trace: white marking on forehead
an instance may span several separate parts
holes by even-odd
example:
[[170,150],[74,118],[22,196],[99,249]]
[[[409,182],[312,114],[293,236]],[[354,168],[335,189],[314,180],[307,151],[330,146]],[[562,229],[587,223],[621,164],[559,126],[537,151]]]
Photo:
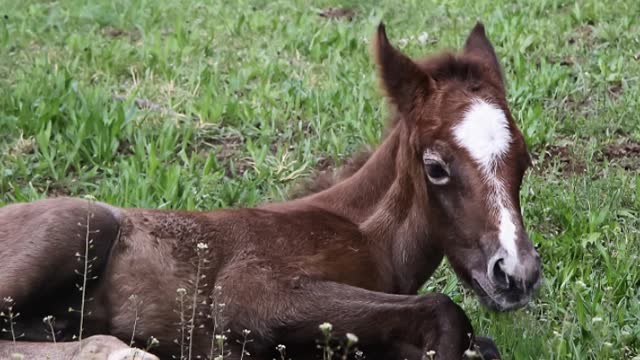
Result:
[[459,145],[467,149],[476,162],[486,171],[492,172],[495,167],[496,163],[508,150],[511,140],[511,134],[508,127],[509,125],[506,117],[503,111],[497,107],[481,100],[476,100],[465,114],[464,118],[461,123],[454,128],[454,136]]
[[512,139],[508,121],[504,112],[496,106],[479,99],[474,101],[465,114],[463,120],[453,130],[453,134],[456,141],[460,146],[467,150],[476,163],[480,166],[484,179],[489,186],[491,193],[488,200],[489,205],[498,217],[499,221],[499,240],[502,247],[507,253],[504,263],[505,270],[512,274],[519,262],[516,241],[516,226],[512,217],[513,207],[506,194],[503,181],[496,176],[497,166],[509,149]]

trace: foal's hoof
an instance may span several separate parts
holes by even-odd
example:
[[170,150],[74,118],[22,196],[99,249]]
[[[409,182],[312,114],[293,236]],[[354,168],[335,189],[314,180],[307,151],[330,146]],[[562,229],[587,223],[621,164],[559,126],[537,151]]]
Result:
[[476,349],[481,355],[483,360],[500,360],[501,356],[499,351],[495,343],[491,338],[485,337],[475,337],[474,345]]

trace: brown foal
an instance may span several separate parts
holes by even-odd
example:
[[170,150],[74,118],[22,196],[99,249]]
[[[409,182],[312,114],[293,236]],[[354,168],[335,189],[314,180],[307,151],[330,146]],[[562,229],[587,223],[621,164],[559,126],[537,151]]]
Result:
[[[42,323],[42,316],[55,315],[58,340],[71,340],[80,328],[78,312],[67,312],[68,307],[79,308],[76,253],[83,254],[89,238],[92,278],[88,283],[83,327],[84,335],[107,334],[143,345],[151,335],[160,341],[152,351],[163,358],[205,358],[225,352],[225,358],[240,358],[243,330],[249,329],[251,342],[245,344],[253,358],[272,359],[279,343],[286,346],[288,358],[314,358],[316,340],[322,337],[318,324],[331,322],[333,336],[342,339],[347,332],[358,335],[360,348],[369,359],[422,359],[428,351],[437,359],[460,359],[476,338],[466,314],[444,294],[414,295],[446,256],[459,277],[472,288],[486,306],[501,311],[519,308],[531,300],[540,279],[540,260],[524,229],[519,200],[520,184],[530,161],[525,142],[508,109],[500,64],[481,24],[476,24],[460,54],[445,53],[414,62],[391,45],[381,24],[373,43],[381,84],[395,112],[382,144],[349,175],[320,192],[286,202],[269,204],[254,209],[230,209],[202,212],[125,209],[80,199],[60,198],[10,205],[0,209],[0,298],[10,297],[21,314],[15,325],[28,341],[47,341],[50,337]],[[489,339],[477,341],[484,355],[498,356]],[[224,351],[217,345],[226,340]]]

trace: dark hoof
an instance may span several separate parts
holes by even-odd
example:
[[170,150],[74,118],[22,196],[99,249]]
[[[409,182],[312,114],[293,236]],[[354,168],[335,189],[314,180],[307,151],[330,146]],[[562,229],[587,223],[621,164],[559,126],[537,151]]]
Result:
[[498,360],[502,359],[499,351],[495,343],[491,338],[485,337],[475,337],[474,343],[477,351],[482,355],[482,359],[487,360]]

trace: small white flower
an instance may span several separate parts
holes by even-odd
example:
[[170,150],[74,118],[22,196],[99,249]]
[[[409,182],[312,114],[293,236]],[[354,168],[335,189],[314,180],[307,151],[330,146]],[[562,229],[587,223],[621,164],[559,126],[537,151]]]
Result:
[[429,41],[429,37],[428,33],[424,32],[422,32],[418,37],[418,41],[421,45],[425,45]]
[[51,323],[54,319],[55,318],[51,315],[50,315],[43,317],[43,322],[47,324],[47,323]]
[[244,336],[248,336],[251,332],[250,330],[246,329],[245,328],[242,332],[242,333]]
[[593,319],[592,317],[592,322],[593,324],[602,322],[604,320],[600,317],[594,317]]
[[276,350],[277,350],[282,353],[282,352],[286,350],[286,346],[282,344],[280,344],[276,346]]
[[200,250],[208,249],[208,245],[205,243],[198,243],[197,245],[197,249]]
[[474,358],[478,357],[478,352],[474,351],[476,350],[467,349],[464,354],[466,358],[476,359]]
[[323,332],[330,332],[332,329],[332,324],[327,322],[325,322],[319,325],[319,329]]
[[151,347],[155,347],[155,346],[159,345],[159,339],[158,341],[155,337],[151,336],[148,341],[148,342]]
[[180,295],[185,295],[187,291],[186,290],[185,288],[179,288],[175,291]]
[[399,40],[398,44],[400,48],[404,48],[408,43],[408,40],[405,38],[403,38]]
[[346,333],[346,337],[349,343],[353,344],[357,343],[359,339],[358,338],[355,334],[351,333]]
[[13,303],[13,298],[9,296],[10,297],[5,297],[3,298],[4,302],[9,303]]
[[215,339],[219,341],[223,341],[227,340],[227,337],[224,335],[217,335],[216,334]]

